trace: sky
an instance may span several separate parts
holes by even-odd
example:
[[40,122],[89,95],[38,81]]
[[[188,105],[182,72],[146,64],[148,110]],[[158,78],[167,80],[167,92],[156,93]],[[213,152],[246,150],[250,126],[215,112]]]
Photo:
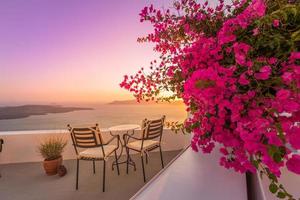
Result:
[[152,3],[160,7],[169,7],[171,0],[25,0],[2,0],[0,5],[0,105],[6,105],[36,103],[55,103],[59,104],[66,103],[88,103],[107,102],[115,100],[123,100],[132,98],[130,93],[119,87],[119,83],[123,80],[124,74],[133,74],[141,67],[147,67],[151,61],[158,56],[153,52],[151,44],[141,44],[136,42],[137,38],[151,32],[150,24],[140,23],[138,14],[143,7]]

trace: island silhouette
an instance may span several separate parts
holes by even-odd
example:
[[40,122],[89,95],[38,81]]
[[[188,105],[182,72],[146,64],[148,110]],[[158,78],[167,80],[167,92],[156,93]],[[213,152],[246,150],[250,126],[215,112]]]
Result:
[[76,111],[83,110],[93,110],[93,108],[75,107],[65,107],[57,105],[24,105],[20,106],[10,106],[0,107],[0,120],[11,119],[16,119],[25,118],[34,115],[45,115],[51,113],[63,113]]

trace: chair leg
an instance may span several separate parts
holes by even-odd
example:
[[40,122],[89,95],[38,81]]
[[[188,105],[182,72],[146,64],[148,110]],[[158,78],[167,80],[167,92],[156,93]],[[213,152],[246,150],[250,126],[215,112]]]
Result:
[[126,162],[126,172],[128,175],[129,163],[129,150],[126,146],[126,155],[127,153],[126,157],[127,155]]
[[77,165],[76,178],[76,190],[78,190],[78,185],[79,171],[79,159],[77,159]]
[[117,167],[117,171],[118,175],[120,175],[119,166],[118,162],[117,155],[116,151],[114,151],[115,156],[115,160]]
[[95,168],[95,160],[93,160],[93,173],[95,174],[96,173]]
[[105,172],[106,166],[106,162],[107,161],[103,160],[103,186],[102,191],[105,192]]
[[163,157],[162,153],[161,146],[159,147],[160,151],[161,163],[163,169],[164,167]]
[[146,152],[146,164],[148,164],[148,154]]
[[146,181],[145,171],[144,164],[143,155],[141,155],[142,168],[143,172],[143,177],[145,183]]

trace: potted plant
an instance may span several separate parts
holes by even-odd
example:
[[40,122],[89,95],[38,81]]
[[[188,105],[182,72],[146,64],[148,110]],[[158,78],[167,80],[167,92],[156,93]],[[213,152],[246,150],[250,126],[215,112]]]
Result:
[[67,141],[64,139],[60,137],[49,137],[38,146],[38,150],[44,159],[43,166],[47,175],[53,175],[57,174],[58,167],[62,164],[62,153],[67,144]]

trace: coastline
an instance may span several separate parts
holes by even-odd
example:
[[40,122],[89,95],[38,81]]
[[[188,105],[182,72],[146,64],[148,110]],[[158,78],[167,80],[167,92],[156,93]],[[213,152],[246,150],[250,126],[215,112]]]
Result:
[[175,105],[106,105],[108,104],[96,107],[92,110],[85,110],[63,113],[51,113],[44,115],[33,115],[27,118],[3,120],[0,120],[0,132],[5,132],[8,134],[29,134],[38,130],[55,130],[55,132],[63,132],[67,129],[67,124],[76,125],[89,125],[97,123],[99,124],[100,128],[104,130],[112,126],[123,124],[140,124],[144,118],[151,119],[155,119],[165,115],[167,116],[167,121],[176,121],[183,122],[186,118],[187,115],[184,107]]
[[0,107],[0,120],[11,120],[27,118],[31,116],[40,116],[49,114],[64,113],[85,110],[92,110],[95,108],[75,107],[56,106],[52,105],[25,105],[21,106],[8,106]]

